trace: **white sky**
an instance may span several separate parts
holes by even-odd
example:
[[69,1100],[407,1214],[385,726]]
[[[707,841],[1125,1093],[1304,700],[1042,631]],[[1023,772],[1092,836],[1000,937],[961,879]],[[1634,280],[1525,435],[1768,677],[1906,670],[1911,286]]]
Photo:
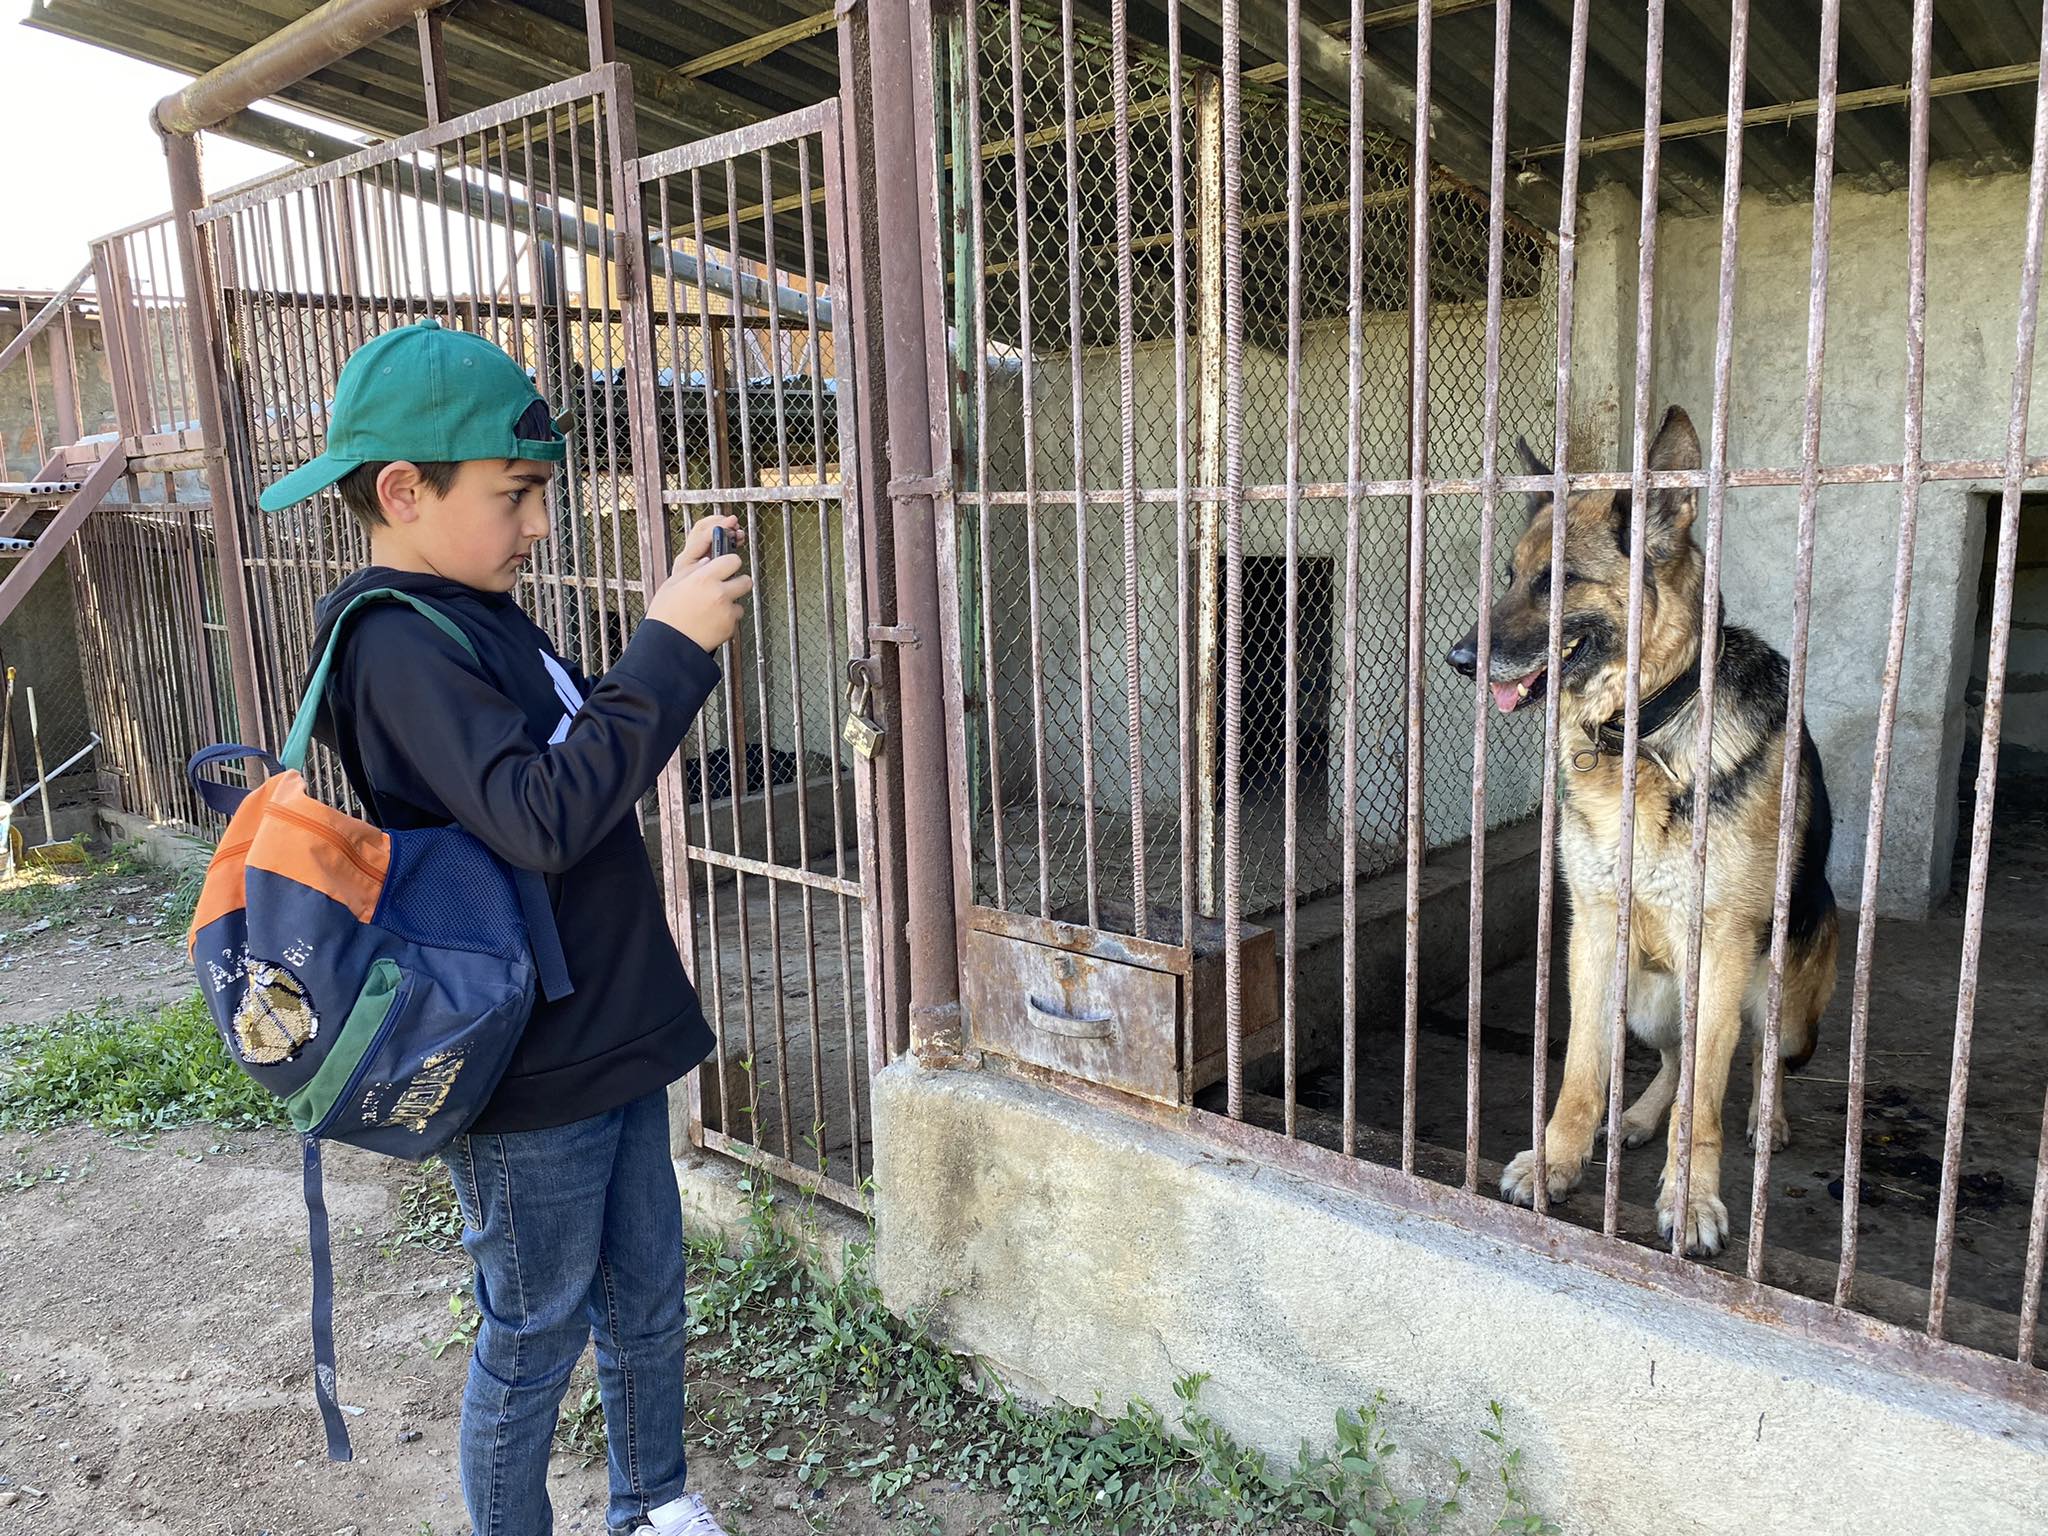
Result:
[[[89,238],[168,210],[169,196],[162,151],[148,120],[149,108],[188,77],[18,24],[27,6],[0,0],[0,63],[7,81],[0,97],[0,177],[0,287],[57,287],[87,262]],[[285,160],[230,140],[207,136],[202,141],[202,167],[208,188],[221,189],[280,168]]]

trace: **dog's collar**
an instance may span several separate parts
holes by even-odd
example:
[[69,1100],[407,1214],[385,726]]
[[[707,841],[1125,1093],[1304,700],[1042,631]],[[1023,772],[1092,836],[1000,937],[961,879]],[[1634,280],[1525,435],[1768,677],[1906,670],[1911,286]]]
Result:
[[[1701,689],[1701,656],[1697,652],[1690,668],[1639,704],[1637,743],[1644,744],[1694,701]],[[1588,747],[1573,754],[1573,766],[1580,771],[1590,771],[1602,757],[1624,757],[1626,749],[1625,710],[1618,711],[1593,729]],[[1725,601],[1719,604],[1717,668],[1726,643]]]

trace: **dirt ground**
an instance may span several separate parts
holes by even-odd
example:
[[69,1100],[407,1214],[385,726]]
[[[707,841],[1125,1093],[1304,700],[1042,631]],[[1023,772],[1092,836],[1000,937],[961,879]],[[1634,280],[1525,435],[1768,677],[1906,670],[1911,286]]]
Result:
[[[377,1531],[442,1536],[468,1531],[456,1471],[458,1400],[468,1354],[462,1344],[432,1355],[451,1329],[448,1298],[469,1276],[464,1257],[399,1242],[405,1165],[337,1147],[328,1158],[328,1201],[334,1230],[340,1397],[349,1407],[355,1462],[328,1464],[309,1388],[309,1272],[296,1140],[286,1134],[192,1128],[134,1139],[78,1128],[0,1140],[0,1536],[369,1536]],[[11,902],[0,913],[0,1024],[40,1023],[102,1004],[122,1012],[179,998],[190,988],[180,946],[160,933],[169,880],[139,874],[92,881],[87,902],[59,890],[25,919]],[[816,1496],[788,1479],[740,1473],[708,1453],[693,1460],[692,1480],[737,1536],[899,1532],[956,1535],[986,1529],[995,1509],[984,1497],[929,1484],[918,1519],[880,1518],[862,1485],[835,1483]],[[558,1532],[604,1532],[604,1465],[557,1454],[549,1480]],[[589,1355],[569,1389],[572,1403],[591,1381]]]

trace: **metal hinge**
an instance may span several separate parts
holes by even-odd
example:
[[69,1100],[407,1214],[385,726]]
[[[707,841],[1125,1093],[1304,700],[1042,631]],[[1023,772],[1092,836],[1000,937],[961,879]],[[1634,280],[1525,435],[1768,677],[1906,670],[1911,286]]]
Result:
[[898,477],[888,481],[887,493],[893,500],[919,496],[938,497],[950,494],[952,488],[950,473],[941,472],[927,475]]

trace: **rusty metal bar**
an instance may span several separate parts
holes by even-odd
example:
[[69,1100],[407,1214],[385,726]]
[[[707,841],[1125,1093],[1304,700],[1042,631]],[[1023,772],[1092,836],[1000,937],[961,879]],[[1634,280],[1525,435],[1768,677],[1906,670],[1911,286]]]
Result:
[[[980,0],[966,0],[964,20],[965,115],[972,168],[964,173],[968,179],[969,232],[968,269],[958,280],[972,286],[975,452],[974,491],[986,491],[989,479],[986,217],[982,168]],[[976,508],[981,650],[980,707],[985,728],[994,879],[994,901],[999,908],[1008,908],[1008,861],[998,720],[998,671],[993,618],[991,508]]]
[[426,117],[429,126],[439,126],[449,115],[448,76],[443,40],[442,13],[435,9],[426,9],[417,14],[417,35]]
[[[1345,594],[1344,607],[1344,748],[1342,825],[1342,1145],[1347,1156],[1357,1148],[1357,933],[1358,663],[1360,494],[1353,488],[1362,477],[1363,323],[1364,183],[1365,167],[1363,135],[1352,133],[1349,145],[1348,176],[1349,211],[1347,257],[1348,291],[1347,357]],[[1352,0],[1352,25],[1348,62],[1348,102],[1351,124],[1364,121],[1363,0]]]
[[163,138],[184,288],[193,306],[192,370],[204,452],[204,474],[212,510],[223,619],[227,632],[237,718],[249,729],[260,719],[257,673],[246,591],[241,577],[243,549],[226,458],[227,442],[218,365],[221,354],[212,324],[211,303],[200,303],[200,296],[215,292],[205,277],[211,265],[210,239],[190,216],[204,199],[197,141],[189,135],[166,134]]
[[1231,1118],[1243,1118],[1243,992],[1242,733],[1244,582],[1243,517],[1243,398],[1244,310],[1242,283],[1242,151],[1241,0],[1224,0],[1222,11],[1222,273],[1224,336],[1223,418],[1225,599],[1224,710],[1223,942],[1225,961],[1227,1107]]
[[1287,195],[1288,199],[1285,446],[1284,477],[1290,494],[1285,506],[1285,631],[1284,680],[1285,703],[1283,859],[1282,995],[1284,1131],[1290,1137],[1297,1133],[1297,880],[1299,723],[1297,717],[1298,668],[1301,411],[1301,115],[1300,0],[1287,0]]
[[190,136],[215,125],[257,101],[276,94],[405,25],[414,14],[437,5],[443,0],[327,0],[322,4],[158,102],[152,110],[152,121],[164,134]]
[[[1789,904],[1804,725],[1803,714],[1814,556],[1828,272],[1816,196],[1816,244],[1809,313],[1806,393],[1802,431],[1802,479],[1795,560],[1793,622],[1780,796],[1768,991],[1760,1060],[1753,1188],[1747,1271],[1753,1281],[1763,1277],[1772,1134],[1782,1075],[1779,1053],[1783,1007],[1783,972],[1789,950]],[[1915,0],[1913,73],[1917,85],[1909,132],[1909,352],[1924,348],[1926,185],[1928,154],[1928,110],[1925,86],[1932,66],[1932,0]],[[1907,453],[1918,456],[1920,398],[1908,392]],[[1864,927],[1875,922],[1874,908],[1861,914]],[[1852,1199],[1845,1180],[1844,1209],[1849,1211]],[[1905,492],[1917,505],[1917,487]]]
[[[2016,347],[2007,429],[1983,725],[1975,793],[1963,947],[1944,1141],[1927,1330],[1932,1337],[1943,1337],[1951,1276],[1966,1103],[1975,1018],[2013,614],[2014,590],[2043,257],[2044,222],[2048,222],[2048,137],[2041,114],[2048,105],[2039,90],[2031,165],[2025,251],[2019,288]],[[1923,159],[1927,116],[1924,54],[1930,52],[1931,15],[1922,21],[1919,6],[1931,10],[1932,0],[1918,0],[1915,19],[1915,149]],[[2037,1208],[2030,1237],[2030,1256],[2038,1259],[2040,1216]],[[2048,61],[2048,11],[2044,11],[2042,57]]]
[[1065,148],[1066,260],[1069,307],[1068,351],[1071,397],[1070,446],[1074,509],[1077,646],[1080,716],[1081,797],[1085,898],[1089,927],[1101,927],[1097,854],[1092,621],[1086,495],[1085,412],[1079,221],[1078,150],[1074,129],[1075,109],[1073,0],[1062,0],[1062,103]]
[[[939,464],[934,439],[945,431],[943,392],[928,372],[928,356],[944,356],[941,306],[932,291],[937,285],[933,79],[933,38],[928,5],[877,9],[868,22],[875,104],[874,155],[883,305],[891,334],[923,338],[928,345],[892,348],[885,357],[891,479],[929,476]],[[904,854],[908,874],[912,1047],[942,1060],[960,1051],[959,916],[954,903],[951,790],[948,780],[943,665],[936,647],[917,647],[899,657],[905,783],[930,787],[907,801]],[[893,521],[899,620],[934,636],[941,632],[934,504],[929,494],[896,497]]]
[[[1886,661],[1877,719],[1851,1007],[1844,1164],[1841,1253],[1835,1295],[1836,1306],[1848,1306],[1853,1292],[1859,1239],[1870,987],[1875,953],[1877,905],[1893,743],[1901,685],[1917,535],[1925,379],[1925,175],[1909,184],[1909,228],[1906,408],[1902,450],[1901,503]],[[1839,0],[1831,0],[1823,14],[1822,92],[1824,105],[1818,131],[1831,173],[1835,126],[1836,57],[1839,31]],[[1816,172],[1816,242],[1822,240],[1826,184]]]
[[[1636,481],[1632,484],[1621,792],[1616,862],[1616,947],[1605,1005],[1612,1019],[1600,1081],[1606,1101],[1607,1139],[1602,1231],[1611,1236],[1618,1231],[1628,995],[1633,948],[1632,936],[1636,795],[1639,779],[1641,672],[1645,594],[1648,493],[1638,478],[1647,467],[1651,439],[1649,420],[1661,141],[1657,132],[1661,114],[1664,14],[1664,0],[1649,0],[1646,23],[1645,136],[1640,194],[1632,463]],[[1571,1000],[1575,1025],[1587,1003],[1576,995]],[[1562,675],[1562,657],[1551,652],[1552,677]],[[1683,1226],[1688,1216],[1681,1210],[1672,1217]],[[1567,403],[1560,399],[1560,419]]]
[[1509,43],[1512,0],[1499,0],[1495,8],[1491,154],[1488,208],[1488,259],[1481,478],[1487,487],[1482,496],[1476,592],[1476,649],[1479,663],[1475,678],[1469,917],[1468,925],[1465,1189],[1477,1192],[1479,1175],[1482,1013],[1484,973],[1485,870],[1488,824],[1487,755],[1491,713],[1487,666],[1491,643],[1492,590],[1499,494],[1497,483],[1500,415],[1505,209],[1504,191],[1508,118]]
[[1420,909],[1422,868],[1425,855],[1423,646],[1426,594],[1427,504],[1422,487],[1427,474],[1429,430],[1430,202],[1429,149],[1433,0],[1420,0],[1417,25],[1410,250],[1409,511],[1406,557],[1407,572],[1406,871],[1404,966],[1402,1168],[1414,1172],[1420,999]]
[[[1588,39],[1589,0],[1574,0],[1567,81],[1566,136],[1557,255],[1557,349],[1552,474],[1547,490],[1553,499],[1551,570],[1563,569],[1565,557],[1565,514],[1570,488],[1566,471],[1577,255],[1576,236],[1580,158],[1577,148],[1582,121]],[[1558,804],[1560,689],[1548,688],[1545,701],[1532,1066],[1532,1208],[1542,1216],[1549,1201],[1546,1115]],[[1549,667],[1557,668],[1562,647],[1563,583],[1551,582],[1546,650]],[[1633,478],[1640,480],[1640,463]]]
[[[1700,657],[1700,685],[1693,757],[1694,788],[1691,841],[1692,875],[1691,906],[1681,981],[1681,1032],[1678,1079],[1672,1108],[1671,1209],[1678,1214],[1689,1210],[1693,1148],[1698,1017],[1703,956],[1709,819],[1713,784],[1713,749],[1721,625],[1720,594],[1725,509],[1743,139],[1741,123],[1733,119],[1725,157],[1712,412],[1708,453]],[[1750,0],[1733,0],[1727,98],[1739,109],[1746,81]],[[1682,1259],[1687,1252],[1686,1222],[1674,1219],[1670,1236],[1671,1252]],[[1823,78],[1832,81],[1831,63],[1823,61]],[[1826,0],[1838,15],[1839,0]]]
[[[1118,320],[1119,417],[1124,518],[1125,678],[1130,787],[1133,924],[1136,938],[1149,936],[1149,912],[1142,716],[1138,504],[1133,495],[1137,480],[1135,365],[1132,313],[1134,293],[1127,0],[1112,0],[1112,25]],[[971,161],[978,187],[979,155]],[[1190,940],[1183,913],[1183,943]],[[983,347],[978,330],[976,348]]]
[[[2041,1138],[2035,1167],[2034,1192],[2030,1213],[2027,1254],[2021,1276],[2021,1301],[2017,1358],[2019,1365],[2030,1365],[2033,1360],[2035,1332],[2039,1321],[2044,1262],[2048,1262],[2048,1096],[2044,1096]],[[2044,64],[2042,79],[2048,81],[2048,64]],[[2048,114],[2037,118],[2037,123],[2048,122]],[[2037,129],[2036,149],[2043,148]],[[2035,164],[2041,163],[2037,153]]]
[[1169,162],[1171,185],[1174,364],[1174,483],[1176,602],[1176,671],[1178,767],[1178,803],[1180,812],[1181,932],[1183,943],[1191,944],[1197,905],[1197,857],[1193,838],[1195,785],[1190,766],[1195,755],[1189,738],[1194,719],[1189,703],[1193,680],[1190,646],[1190,562],[1186,232],[1183,74],[1179,0],[1167,0],[1170,117]]
[[1022,0],[1010,0],[1011,99],[1013,123],[1017,249],[1019,254],[1018,311],[1021,370],[1021,430],[1024,443],[1022,504],[1025,510],[1034,761],[1034,794],[1040,917],[1051,918],[1051,867],[1049,842],[1045,715],[1045,670],[1039,565],[1034,368],[1035,346],[1032,300],[1023,63]]

